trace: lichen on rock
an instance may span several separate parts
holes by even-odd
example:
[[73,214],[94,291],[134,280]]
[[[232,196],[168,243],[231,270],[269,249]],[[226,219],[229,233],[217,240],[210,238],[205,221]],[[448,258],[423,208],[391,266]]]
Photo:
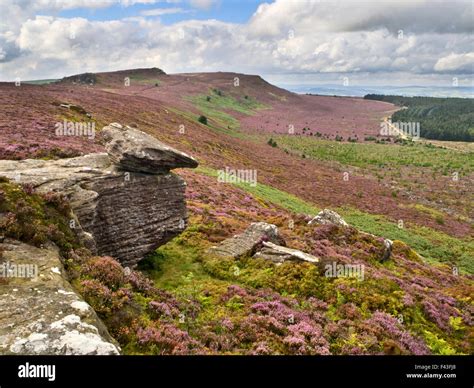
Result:
[[74,290],[66,279],[58,249],[52,245],[41,249],[15,240],[5,239],[0,245],[3,263],[8,262],[9,266],[17,265],[37,265],[37,277],[7,277],[7,283],[0,283],[0,354],[26,354],[57,355],[61,354],[84,355],[105,355],[120,354],[120,349],[94,311]]

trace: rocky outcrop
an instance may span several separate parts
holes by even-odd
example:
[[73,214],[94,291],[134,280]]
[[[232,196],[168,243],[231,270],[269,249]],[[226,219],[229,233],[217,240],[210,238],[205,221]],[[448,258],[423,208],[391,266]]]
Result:
[[285,245],[284,241],[279,234],[278,229],[275,225],[262,222],[253,223],[242,233],[234,236],[221,242],[219,245],[211,248],[210,253],[215,255],[238,258],[245,256],[252,256],[262,245],[263,241],[272,242],[278,244]]
[[[133,266],[151,252],[183,231],[187,223],[187,215],[185,201],[185,181],[168,170],[177,167],[192,167],[198,165],[194,159],[151,138],[151,145],[145,147],[146,134],[136,129],[117,125],[106,127],[106,147],[111,153],[92,154],[74,158],[53,161],[35,160],[12,161],[8,160],[0,161],[0,176],[4,176],[17,182],[30,184],[39,192],[58,192],[67,196],[72,207],[71,224],[88,248],[94,253],[115,257],[125,266]],[[127,154],[119,157],[119,148]]]
[[112,161],[121,168],[127,171],[139,172],[155,174],[168,173],[170,169],[174,168],[183,167],[195,168],[198,164],[196,160],[186,154],[166,145],[155,138],[139,130],[123,126],[117,123],[113,123],[108,126],[104,127],[101,133],[106,142],[106,149]]
[[337,213],[333,211],[328,209],[325,209],[320,212],[312,219],[308,222],[309,225],[314,224],[333,224],[338,226],[345,227],[349,226],[343,218]]
[[[318,257],[286,246],[284,239],[280,235],[276,225],[261,222],[252,224],[242,233],[234,236],[223,241],[218,245],[211,248],[208,252],[212,255],[220,257],[231,257],[235,258],[246,257],[263,258],[261,259],[269,260],[278,265],[286,261],[305,262],[315,264],[320,268],[324,267],[326,261],[324,257]],[[393,242],[391,240],[383,238],[351,228],[340,215],[333,211],[325,209],[310,221],[309,224],[315,223],[323,225],[334,225],[338,227],[348,228],[347,231],[351,230],[355,233],[375,237],[379,242],[383,241],[384,249],[379,260],[383,262],[390,259],[391,255]]]
[[64,270],[56,247],[51,246],[41,249],[13,240],[6,239],[0,245],[0,354],[57,355],[110,355],[119,354],[120,349],[94,311],[81,297],[76,294],[64,276]]
[[83,84],[89,85],[93,85],[97,83],[97,78],[95,74],[93,73],[81,73],[83,74],[79,74],[67,77],[62,78],[60,82],[64,83]]

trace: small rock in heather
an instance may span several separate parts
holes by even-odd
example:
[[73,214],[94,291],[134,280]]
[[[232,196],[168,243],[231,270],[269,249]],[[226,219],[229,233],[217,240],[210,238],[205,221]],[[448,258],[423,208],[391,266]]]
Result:
[[211,248],[211,253],[221,256],[238,258],[244,256],[252,256],[265,240],[271,242],[281,245],[285,245],[284,240],[280,236],[277,226],[263,222],[256,223],[252,223],[244,232],[233,237],[225,240],[215,247]]
[[309,221],[308,225],[317,224],[332,224],[343,227],[347,227],[349,226],[341,216],[337,213],[333,211],[328,209],[324,209],[316,215],[313,219]]
[[261,258],[269,260],[277,264],[280,264],[286,261],[308,262],[311,263],[316,264],[320,263],[320,259],[317,257],[304,252],[298,250],[277,245],[270,242],[263,242],[263,248],[252,257]]

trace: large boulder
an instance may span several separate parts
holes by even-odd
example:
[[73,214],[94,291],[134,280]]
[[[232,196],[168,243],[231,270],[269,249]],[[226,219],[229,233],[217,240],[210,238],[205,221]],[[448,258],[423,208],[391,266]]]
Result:
[[65,279],[65,274],[57,248],[50,246],[41,249],[13,240],[5,239],[0,245],[0,354],[59,355],[114,355],[119,354],[120,349],[94,311],[73,289]]
[[259,222],[257,223],[253,223],[242,233],[234,236],[221,242],[219,245],[211,248],[210,252],[215,255],[226,257],[232,257],[237,258],[245,256],[251,256],[261,247],[263,242],[272,242],[276,244],[285,245],[284,241],[280,236],[277,226],[263,222]]
[[[84,243],[93,253],[115,257],[125,266],[134,266],[148,254],[183,231],[187,223],[184,180],[175,174],[168,172],[172,165],[169,151],[163,159],[164,166],[161,170],[158,166],[158,158],[154,160],[155,166],[146,173],[135,172],[140,164],[135,164],[136,169],[132,171],[124,171],[124,165],[119,166],[112,162],[116,159],[105,153],[91,154],[74,158],[49,161],[32,159],[19,161],[0,160],[0,175],[22,184],[27,183],[31,185],[39,192],[56,192],[66,195],[72,207],[71,224]],[[127,147],[133,154],[131,143]],[[129,137],[124,129],[122,136]],[[152,169],[157,174],[149,174]],[[131,138],[135,132],[131,130]]]
[[314,224],[331,224],[343,227],[345,227],[349,226],[341,216],[337,213],[329,209],[325,209],[320,212],[312,219],[308,223],[309,225]]
[[124,170],[129,171],[155,174],[168,173],[171,169],[183,167],[193,168],[197,167],[198,162],[188,155],[169,146],[140,130],[116,123],[113,123],[103,128],[101,133],[105,141],[105,147],[112,161]]

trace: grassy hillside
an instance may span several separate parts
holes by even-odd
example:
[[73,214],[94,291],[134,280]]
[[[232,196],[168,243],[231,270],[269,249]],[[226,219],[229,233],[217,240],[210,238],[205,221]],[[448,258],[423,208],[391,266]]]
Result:
[[[468,148],[463,152],[416,142],[362,142],[365,137],[376,136],[381,119],[394,110],[393,105],[371,100],[296,95],[266,83],[260,77],[230,73],[212,73],[168,75],[155,68],[96,74],[94,85],[77,83],[73,77],[57,84],[16,86],[1,83],[0,103],[2,107],[0,151],[3,158],[55,158],[102,151],[100,125],[112,122],[128,123],[199,159],[200,167],[195,170],[176,170],[187,182],[186,195],[189,218],[188,228],[125,275],[122,266],[112,258],[92,256],[65,228],[63,200],[40,196],[8,181],[0,182],[1,211],[8,214],[0,219],[6,235],[39,244],[52,240],[61,246],[71,282],[99,314],[126,354],[468,354],[473,352],[473,214],[474,160]],[[207,249],[261,221],[277,225],[288,246],[330,261],[364,266],[364,279],[326,276],[318,267],[307,263],[288,262],[278,266],[266,260],[244,257],[239,259],[215,257]],[[57,120],[88,121],[89,117],[59,106],[64,102],[80,105],[98,125],[96,138],[55,137],[54,124]],[[324,207],[337,211],[352,226],[308,225],[308,221]],[[228,168],[255,171],[256,184],[219,182],[219,171]],[[385,237],[394,241],[391,259],[381,263]],[[130,86],[124,86],[124,77],[130,78]],[[234,86],[235,77],[240,79],[239,87]],[[294,133],[287,132],[291,123]]]

